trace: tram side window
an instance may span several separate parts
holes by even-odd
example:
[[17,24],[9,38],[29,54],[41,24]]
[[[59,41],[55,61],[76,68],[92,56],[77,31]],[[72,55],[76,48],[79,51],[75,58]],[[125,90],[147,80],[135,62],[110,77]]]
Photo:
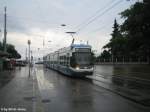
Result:
[[65,59],[63,55],[62,57],[63,57],[62,61],[63,59],[63,65],[65,65],[64,60]]
[[65,67],[65,56],[63,56],[63,64]]
[[62,65],[62,56],[59,57],[60,61],[60,65]]
[[64,66],[67,66],[68,61],[67,63],[67,58],[64,54],[64,56],[60,56],[59,58],[60,60],[60,64]]
[[61,61],[63,66],[63,56],[61,56]]
[[68,55],[66,60],[67,66],[69,66],[69,59]]
[[77,64],[75,60],[75,53],[72,53],[72,56],[70,58],[70,66],[72,67],[76,67]]

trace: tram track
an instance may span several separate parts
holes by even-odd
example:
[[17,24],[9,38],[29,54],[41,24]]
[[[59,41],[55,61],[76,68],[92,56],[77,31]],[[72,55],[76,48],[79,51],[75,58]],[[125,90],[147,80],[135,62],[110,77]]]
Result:
[[150,108],[150,95],[149,97],[150,92],[149,89],[150,85],[150,81],[145,79],[141,79],[133,77],[132,78],[128,77],[124,77],[120,75],[115,76],[113,75],[107,75],[106,77],[102,75],[98,74],[95,72],[93,73],[96,73],[92,76],[87,76],[86,78],[90,80],[91,80],[92,83],[100,87],[102,87],[106,89],[123,97],[137,103],[147,107]]

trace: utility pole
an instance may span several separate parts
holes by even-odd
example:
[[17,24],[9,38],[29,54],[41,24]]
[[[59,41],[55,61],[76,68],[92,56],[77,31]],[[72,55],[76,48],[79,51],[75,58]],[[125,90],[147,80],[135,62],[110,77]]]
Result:
[[4,11],[4,38],[3,42],[4,52],[8,51],[7,50],[6,44],[8,43],[6,43],[7,39],[6,38],[7,34],[6,25],[7,19],[6,10],[7,10],[5,6]]
[[43,49],[45,45],[45,37],[43,37]]
[[30,61],[30,46],[31,42],[32,41],[28,40],[28,44],[29,48],[28,47],[29,52],[28,50],[28,56],[29,54],[28,58],[29,70],[29,78],[30,76],[30,66],[31,68]]
[[33,52],[31,50],[31,67],[33,67]]
[[26,63],[27,61],[27,49],[26,47],[25,57]]

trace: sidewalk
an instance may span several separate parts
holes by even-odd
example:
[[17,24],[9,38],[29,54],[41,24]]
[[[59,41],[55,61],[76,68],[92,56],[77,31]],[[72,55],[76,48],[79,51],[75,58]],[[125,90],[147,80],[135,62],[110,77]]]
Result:
[[8,71],[0,71],[0,88],[1,88],[11,80],[14,76],[14,71],[6,70]]
[[1,86],[0,91],[0,112],[3,111],[5,112],[4,109],[12,109],[17,110],[14,112],[42,112],[42,106],[40,98],[39,89],[38,91],[37,81],[35,75],[35,74],[33,71],[30,77],[28,75],[28,67],[22,67],[21,70],[17,69],[16,70],[11,72],[6,72],[2,74],[6,76],[11,75],[11,78],[5,77],[5,79],[1,78],[0,80],[9,80],[8,82]]

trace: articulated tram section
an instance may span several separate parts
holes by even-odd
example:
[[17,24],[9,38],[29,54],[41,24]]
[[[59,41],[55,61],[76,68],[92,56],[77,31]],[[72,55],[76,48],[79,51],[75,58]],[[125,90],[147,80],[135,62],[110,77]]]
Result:
[[90,45],[80,44],[72,44],[71,46],[60,49],[59,50],[49,54],[45,56],[44,55],[43,61],[44,59],[44,66],[55,70],[60,72],[66,75],[72,76],[75,77],[83,77],[87,75],[92,75],[93,73],[93,67],[92,60],[91,47]]

